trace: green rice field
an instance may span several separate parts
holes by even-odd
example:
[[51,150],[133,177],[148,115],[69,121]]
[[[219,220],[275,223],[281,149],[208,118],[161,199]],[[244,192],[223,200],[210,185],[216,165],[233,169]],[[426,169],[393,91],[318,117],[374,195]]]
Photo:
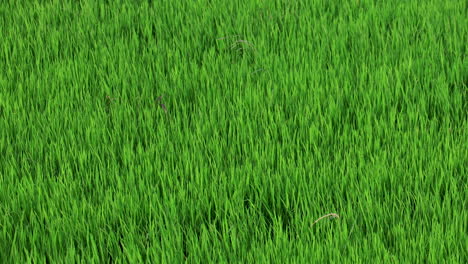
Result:
[[0,2],[0,263],[396,263],[468,263],[468,2],[464,0],[271,0],[197,0],[193,1],[93,0],[5,0]]

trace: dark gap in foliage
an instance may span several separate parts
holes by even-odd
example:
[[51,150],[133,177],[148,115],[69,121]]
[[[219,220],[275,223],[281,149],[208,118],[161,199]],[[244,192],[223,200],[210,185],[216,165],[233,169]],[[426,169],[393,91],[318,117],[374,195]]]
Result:
[[[274,228],[274,221],[278,219],[281,223],[281,228],[283,232],[285,232],[290,240],[294,239],[297,235],[292,223],[294,216],[293,209],[288,209],[285,205],[284,199],[285,199],[284,195],[289,195],[281,191],[277,190],[272,194],[269,188],[261,197],[258,191],[250,186],[245,194],[243,201],[244,208],[249,215],[256,214],[264,220],[266,227],[266,231],[268,234],[270,239],[274,240],[276,235]],[[270,171],[279,171],[273,169]],[[262,239],[257,237],[256,239]]]
[[343,104],[339,107],[341,110],[341,115],[344,116],[345,121],[344,123],[351,127],[352,130],[357,130],[358,128],[358,120],[356,112],[357,109],[355,107],[357,99],[358,98],[348,95],[347,97],[346,95],[341,98],[341,104]]
[[121,232],[117,232],[119,233],[118,244],[120,252],[121,253],[125,253],[125,248],[124,241],[123,243],[124,238],[123,234]]
[[[189,235],[187,234],[188,232],[187,228],[182,228],[182,253],[184,257],[184,259],[186,259],[190,257],[190,253],[188,249],[188,245],[187,240],[188,242],[188,237]],[[182,225],[183,227],[186,225]]]
[[[451,111],[451,116],[458,118],[461,118],[461,120],[457,120],[460,124],[464,121],[468,121],[468,72],[462,76],[462,77],[460,81],[454,81],[448,84],[449,94],[451,98],[457,93],[460,92],[461,94],[461,101],[462,105],[461,106],[453,105],[453,103],[450,107]],[[454,109],[458,109],[462,111],[460,112]]]
[[321,4],[323,4],[323,10],[319,10],[319,13],[325,16],[331,21],[328,22],[333,22],[338,18],[340,18],[339,13],[341,8],[339,7],[340,3],[336,3],[335,1],[325,1]]
[[146,25],[145,29],[142,25],[137,26],[134,30],[134,32],[136,36],[139,41],[139,45],[138,48],[140,52],[149,50],[148,46],[149,47],[158,46],[156,45],[160,44],[158,36],[161,33],[157,31],[157,29],[155,23],[150,23],[150,25]]

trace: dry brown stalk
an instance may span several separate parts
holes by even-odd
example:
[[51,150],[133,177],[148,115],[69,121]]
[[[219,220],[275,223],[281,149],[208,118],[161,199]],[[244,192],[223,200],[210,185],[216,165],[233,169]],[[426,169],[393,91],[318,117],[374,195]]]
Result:
[[339,218],[339,215],[335,213],[331,213],[326,215],[325,215],[319,218],[315,221],[314,222],[312,225],[316,224],[316,223],[325,218],[330,217],[333,219],[334,218]]

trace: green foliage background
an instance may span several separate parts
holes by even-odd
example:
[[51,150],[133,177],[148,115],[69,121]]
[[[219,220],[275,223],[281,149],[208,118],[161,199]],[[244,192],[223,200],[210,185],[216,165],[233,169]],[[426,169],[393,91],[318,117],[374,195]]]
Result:
[[[177,263],[185,261],[200,263],[290,263],[467,263],[468,71],[467,51],[468,11],[466,0],[350,1],[311,0],[307,1],[127,1],[7,1],[0,2],[0,259],[8,263],[45,262],[86,262]],[[339,213],[339,219],[311,224],[326,213]]]

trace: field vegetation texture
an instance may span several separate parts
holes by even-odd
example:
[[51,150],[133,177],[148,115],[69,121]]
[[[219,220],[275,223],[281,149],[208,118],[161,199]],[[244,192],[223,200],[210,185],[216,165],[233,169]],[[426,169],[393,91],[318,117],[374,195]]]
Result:
[[81,262],[172,263],[439,263],[467,263],[468,227],[468,86],[468,2],[463,0],[389,1],[351,0],[245,1],[102,1],[29,1],[0,1],[0,261],[7,263]]

